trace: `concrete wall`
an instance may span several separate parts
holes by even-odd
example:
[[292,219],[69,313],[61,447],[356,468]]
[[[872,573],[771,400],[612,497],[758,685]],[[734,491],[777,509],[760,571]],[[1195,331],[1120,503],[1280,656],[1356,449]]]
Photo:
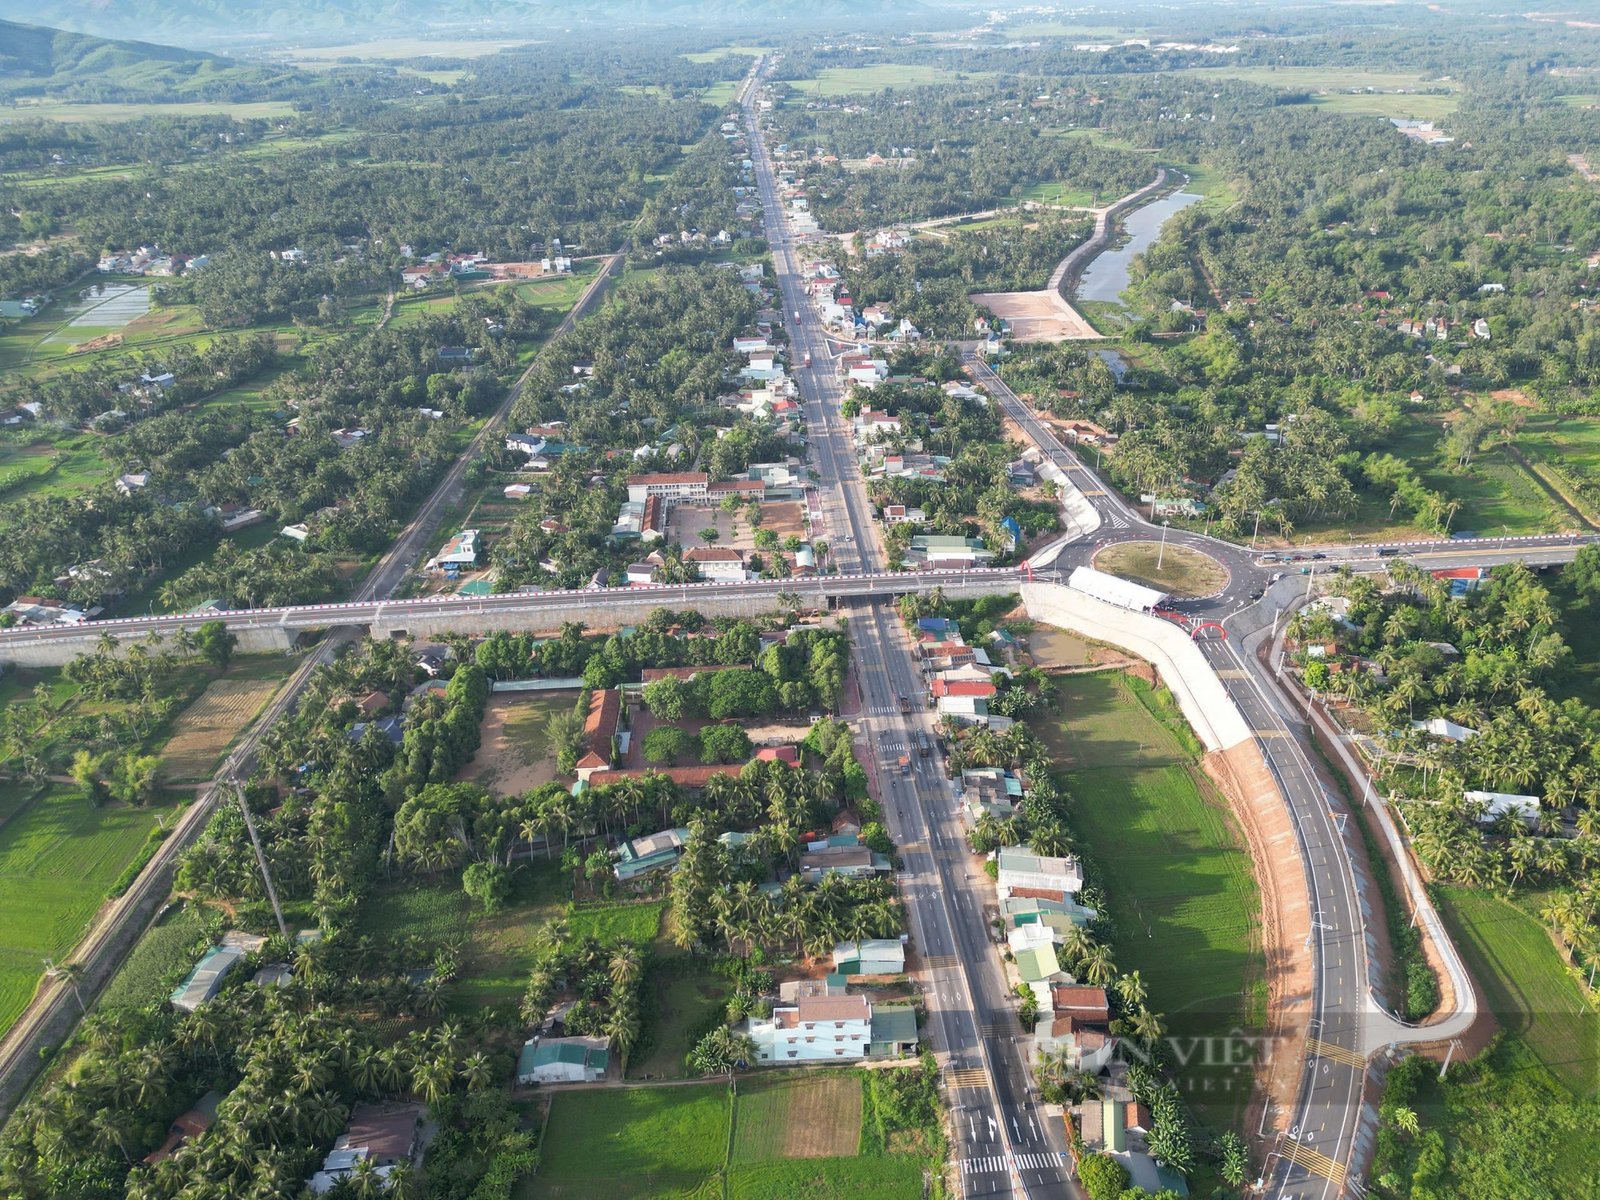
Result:
[[[19,641],[0,644],[0,663],[8,667],[37,668],[60,667],[94,651],[103,633],[90,624],[81,637],[35,641]],[[238,641],[237,650],[242,653],[281,653],[293,649],[298,631],[274,625],[232,629]],[[145,630],[135,630],[116,633],[121,646],[144,640]]]
[[1021,585],[1022,594],[1028,617],[1123,649],[1153,664],[1208,751],[1224,750],[1253,738],[1251,728],[1197,645],[1182,629],[1163,619],[1121,609],[1064,586],[1052,583],[1032,582]]

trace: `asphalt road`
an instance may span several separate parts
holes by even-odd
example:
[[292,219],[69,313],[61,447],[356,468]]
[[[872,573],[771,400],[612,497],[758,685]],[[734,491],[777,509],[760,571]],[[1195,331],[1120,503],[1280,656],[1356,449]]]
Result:
[[[1312,918],[1306,949],[1311,954],[1313,988],[1308,1029],[1291,1031],[1291,1043],[1275,1051],[1299,1056],[1301,1068],[1295,1108],[1264,1172],[1266,1194],[1290,1200],[1329,1200],[1359,1186],[1356,1153],[1365,1071],[1362,1025],[1367,1018],[1369,987],[1366,945],[1346,836],[1355,837],[1341,799],[1328,793],[1317,777],[1293,722],[1271,695],[1265,667],[1240,643],[1273,620],[1267,606],[1254,603],[1269,586],[1273,608],[1299,589],[1298,564],[1264,564],[1247,550],[1205,536],[1166,530],[1167,540],[1204,550],[1227,566],[1231,577],[1219,595],[1187,607],[1197,615],[1220,622],[1232,636],[1201,638],[1201,648],[1250,725],[1290,814],[1310,895]],[[1064,545],[1052,566],[1058,574],[1089,563],[1100,546],[1123,540],[1154,538],[1161,533],[1104,483],[1022,403],[987,365],[969,356],[969,369],[1050,458],[1066,471],[1100,513],[1102,525],[1095,539]],[[1333,561],[1308,558],[1302,564],[1309,570]],[[1351,547],[1339,557],[1360,553]]]
[[[1075,1196],[1066,1172],[1064,1129],[1052,1127],[1035,1101],[1023,1048],[1031,1043],[1018,1025],[1014,1001],[1007,994],[984,906],[993,902],[992,885],[968,852],[952,786],[934,744],[926,687],[894,608],[871,598],[850,605],[854,665],[863,707],[858,729],[903,864],[898,878],[918,952],[928,967],[929,1040],[942,1057],[956,1143],[953,1154],[965,1196]],[[820,477],[821,522],[834,564],[842,571],[873,576],[884,569],[872,515],[848,430],[838,413],[843,390],[827,338],[803,289],[795,247],[785,227],[770,161],[756,121],[752,94],[746,96],[746,118],[759,188],[806,419],[813,464]],[[926,759],[914,749],[919,735],[931,749]],[[900,774],[899,756],[910,755],[911,770]],[[912,699],[912,712],[901,714],[900,696]]]

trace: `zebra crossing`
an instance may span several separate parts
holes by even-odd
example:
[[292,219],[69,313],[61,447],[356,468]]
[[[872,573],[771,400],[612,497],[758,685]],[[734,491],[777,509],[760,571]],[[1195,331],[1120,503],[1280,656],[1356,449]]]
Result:
[[1066,1158],[1065,1152],[1025,1152],[1012,1155],[995,1155],[962,1159],[962,1175],[973,1174],[1005,1173],[1015,1170],[1051,1170],[1059,1167]]

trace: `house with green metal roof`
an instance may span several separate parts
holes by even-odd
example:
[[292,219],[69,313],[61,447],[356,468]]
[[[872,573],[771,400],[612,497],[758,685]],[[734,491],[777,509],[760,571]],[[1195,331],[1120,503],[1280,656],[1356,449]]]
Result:
[[624,882],[654,871],[673,868],[690,833],[685,827],[665,830],[624,843],[619,851],[614,870],[617,879]]
[[872,939],[860,941],[850,941],[837,944],[833,951],[834,971],[844,976],[901,974],[905,969],[905,948],[898,939]]
[[170,1000],[175,1007],[192,1013],[216,995],[229,972],[245,957],[245,951],[238,947],[229,945],[214,945],[208,949],[184,981],[171,993]]
[[570,1037],[566,1038],[541,1038],[528,1041],[520,1052],[517,1069],[517,1084],[524,1086],[542,1084],[580,1082],[598,1082],[604,1080],[609,1063],[609,1038]]
[[1030,984],[1047,980],[1060,973],[1060,965],[1052,945],[1040,945],[1018,952],[1015,956],[1015,964],[1022,980]]
[[874,1005],[871,1014],[868,1056],[873,1058],[915,1055],[919,1043],[915,1009],[907,1005]]

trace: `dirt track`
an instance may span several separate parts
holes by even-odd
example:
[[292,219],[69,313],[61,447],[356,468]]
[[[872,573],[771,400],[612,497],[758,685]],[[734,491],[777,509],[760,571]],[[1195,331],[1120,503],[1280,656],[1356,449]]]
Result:
[[[1256,742],[1252,741],[1206,755],[1201,765],[1228,798],[1244,832],[1261,896],[1262,943],[1268,992],[1267,1035],[1275,1049],[1267,1071],[1256,1079],[1257,1095],[1252,1101],[1244,1132],[1251,1137],[1260,1128],[1273,1140],[1276,1120],[1291,1113],[1300,1076],[1298,1056],[1287,1049],[1303,1041],[1310,1014],[1313,979],[1310,959],[1297,942],[1300,932],[1309,928],[1310,908],[1304,873],[1289,816]],[[1273,1121],[1262,1125],[1262,1099],[1270,1102]]]

